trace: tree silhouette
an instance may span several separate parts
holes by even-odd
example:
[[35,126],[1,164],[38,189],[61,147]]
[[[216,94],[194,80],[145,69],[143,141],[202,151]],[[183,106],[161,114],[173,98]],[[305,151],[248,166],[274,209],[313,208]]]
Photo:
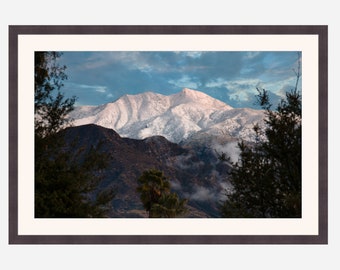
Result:
[[176,193],[164,193],[160,198],[158,202],[152,205],[151,210],[150,208],[151,217],[158,218],[174,218],[186,212],[185,203],[186,205],[187,200],[183,199],[181,200]]
[[[276,109],[272,110],[267,90],[257,88],[258,92],[257,98],[259,103],[265,111],[266,116],[265,121],[265,129],[261,130],[258,125],[253,126],[257,138],[253,144],[242,142],[238,145],[241,152],[238,162],[234,163],[230,175],[229,180],[232,185],[232,189],[227,192],[227,199],[223,204],[221,208],[222,216],[238,218],[247,217],[269,217],[292,218],[301,217],[301,125],[302,121],[301,108],[301,95],[297,88],[298,83],[295,84],[295,88],[286,93],[286,98],[281,100]],[[296,73],[298,82],[300,76],[300,72]]]
[[65,72],[67,66],[62,66],[58,64],[58,59],[62,54],[59,52],[35,52],[35,134],[37,138],[45,137],[56,133],[70,124],[70,120],[67,116],[74,108],[74,104],[76,100],[76,97],[69,98],[65,98],[64,94],[60,91],[63,86],[63,81],[67,79],[67,76]]
[[[110,208],[110,203],[115,193],[110,189],[99,192],[98,187],[101,171],[105,164],[105,155],[99,152],[97,148],[91,147],[86,151],[73,149],[72,145],[66,144],[63,130],[71,124],[71,120],[67,116],[73,108],[76,97],[66,98],[61,91],[64,81],[67,77],[65,73],[66,67],[59,65],[57,60],[62,54],[58,52],[35,52],[35,59],[35,218],[69,218],[92,217],[104,217]],[[79,156],[84,157],[79,160]]]
[[146,211],[148,212],[150,218],[162,218],[172,218],[185,212],[185,208],[186,200],[180,200],[176,193],[170,193],[170,183],[166,179],[163,172],[153,169],[150,170],[146,171],[145,170],[138,180],[139,184],[136,191],[140,193],[140,198]]

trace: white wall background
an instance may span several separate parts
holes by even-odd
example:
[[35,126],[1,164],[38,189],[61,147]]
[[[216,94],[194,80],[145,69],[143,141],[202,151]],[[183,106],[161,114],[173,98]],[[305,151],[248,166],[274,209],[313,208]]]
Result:
[[[340,247],[339,192],[340,188],[338,175],[335,170],[336,160],[335,158],[340,146],[336,140],[336,132],[340,130],[336,126],[337,114],[335,110],[339,93],[338,85],[335,84],[337,68],[336,64],[339,60],[339,27],[336,1],[300,1],[292,0],[280,1],[251,0],[223,1],[214,0],[206,1],[159,1],[154,0],[96,1],[44,1],[40,0],[24,1],[1,1],[0,14],[0,53],[0,114],[2,126],[0,131],[0,223],[0,264],[2,269],[102,269],[106,268],[127,269],[172,269],[176,268],[181,269],[214,269],[218,268],[231,269],[339,269],[340,263],[337,257]],[[215,245],[187,246],[183,245],[163,246],[99,245],[95,246],[83,245],[8,245],[8,84],[8,25],[142,25],[291,25],[329,25],[329,178],[329,244],[325,246],[291,245]]]

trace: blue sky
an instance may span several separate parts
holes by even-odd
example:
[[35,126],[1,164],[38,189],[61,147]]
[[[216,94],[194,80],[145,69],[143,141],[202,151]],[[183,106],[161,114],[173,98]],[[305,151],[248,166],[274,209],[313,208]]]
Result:
[[295,86],[296,77],[294,71],[298,66],[299,52],[257,52],[253,51],[243,52],[227,52],[183,51],[179,52],[169,51],[155,52],[124,51],[120,52],[64,52],[59,60],[61,64],[66,65],[68,78],[63,89],[66,96],[78,96],[76,105],[98,105],[114,101],[124,94],[135,94],[150,91],[167,95],[177,93],[186,87],[204,92],[213,97],[221,100],[234,107],[254,107],[256,86],[270,91],[273,104],[283,96],[286,91],[291,89]]

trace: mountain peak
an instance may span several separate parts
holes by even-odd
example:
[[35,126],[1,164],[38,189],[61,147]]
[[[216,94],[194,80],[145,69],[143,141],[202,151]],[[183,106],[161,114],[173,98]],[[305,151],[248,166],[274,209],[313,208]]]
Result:
[[181,92],[174,94],[170,96],[173,105],[195,103],[202,107],[203,108],[207,108],[219,110],[221,109],[226,110],[232,109],[232,107],[221,101],[212,97],[205,93],[195,90],[188,88],[183,88]]
[[193,89],[187,88],[183,88],[181,92],[185,93],[186,94],[200,93],[202,92]]
[[256,112],[246,112],[234,109],[225,103],[202,92],[188,88],[183,88],[182,91],[168,96],[151,92],[147,92],[134,95],[126,95],[112,103],[106,104],[102,106],[77,108],[71,113],[70,117],[76,120],[74,122],[75,126],[93,123],[104,127],[113,129],[122,137],[126,137],[140,139],[156,135],[163,136],[171,142],[179,142],[184,140],[193,134],[199,131],[203,131],[214,132],[221,129],[223,130],[227,129],[229,133],[237,136],[241,133],[247,133],[248,130],[254,121],[261,118],[262,113]]
[[183,88],[181,92],[179,93],[186,96],[189,96],[195,98],[209,97],[208,95],[204,93],[197,90],[195,90],[188,88]]

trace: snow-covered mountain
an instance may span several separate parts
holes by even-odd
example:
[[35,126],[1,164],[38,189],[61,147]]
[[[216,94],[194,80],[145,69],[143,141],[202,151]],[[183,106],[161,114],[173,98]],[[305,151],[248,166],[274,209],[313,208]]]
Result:
[[114,102],[98,106],[79,106],[71,113],[70,117],[74,119],[74,125],[77,126],[88,124],[96,124],[104,127],[113,129],[123,137],[127,137],[137,139],[143,139],[147,137],[158,135],[163,136],[170,141],[178,143],[184,141],[193,136],[197,133],[217,136],[226,134],[233,137],[248,140],[252,140],[253,133],[252,128],[254,124],[262,121],[264,115],[263,111],[246,108],[234,108],[199,91],[184,88],[181,92],[167,96],[151,92],[134,95],[125,95]]

